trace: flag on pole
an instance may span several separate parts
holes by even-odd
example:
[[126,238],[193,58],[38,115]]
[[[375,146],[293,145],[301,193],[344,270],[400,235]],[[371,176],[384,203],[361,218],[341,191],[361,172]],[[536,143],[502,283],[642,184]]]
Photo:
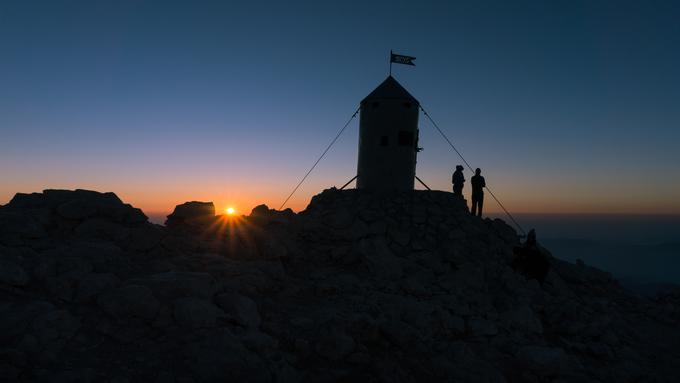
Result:
[[391,53],[391,63],[395,63],[407,65],[415,66],[415,63],[413,62],[416,58],[414,57],[402,55]]

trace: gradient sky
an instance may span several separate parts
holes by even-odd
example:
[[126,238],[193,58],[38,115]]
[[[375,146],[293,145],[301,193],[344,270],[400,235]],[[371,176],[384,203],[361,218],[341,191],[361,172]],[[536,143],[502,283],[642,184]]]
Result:
[[[680,213],[680,7],[677,2],[611,1],[456,2],[398,1],[273,2],[193,1],[46,1],[0,1],[0,204],[8,202],[15,192],[31,192],[49,188],[83,188],[116,192],[122,199],[149,212],[170,212],[173,206],[188,200],[213,200],[219,209],[232,205],[244,214],[261,202],[277,208],[368,93],[387,76],[389,49],[417,57],[416,67],[394,66],[394,76],[420,101],[474,167],[481,167],[491,188],[511,211],[587,213]],[[288,205],[296,210],[304,208],[312,195],[327,187],[343,184],[356,174],[358,124],[356,119]],[[450,172],[460,161],[421,115],[421,146],[417,174],[433,188],[450,190]],[[499,209],[488,199],[489,211]]]

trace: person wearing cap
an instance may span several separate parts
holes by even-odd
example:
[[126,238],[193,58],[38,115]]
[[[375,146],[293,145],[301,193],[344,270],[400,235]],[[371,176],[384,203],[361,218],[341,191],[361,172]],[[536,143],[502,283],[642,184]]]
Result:
[[471,197],[472,201],[471,214],[481,217],[484,198],[484,192],[483,190],[486,185],[485,180],[483,176],[481,176],[481,169],[477,168],[473,177],[471,177],[471,184],[472,192]]
[[462,192],[465,180],[463,173],[463,166],[457,165],[455,171],[452,176],[453,194],[462,198],[463,196]]

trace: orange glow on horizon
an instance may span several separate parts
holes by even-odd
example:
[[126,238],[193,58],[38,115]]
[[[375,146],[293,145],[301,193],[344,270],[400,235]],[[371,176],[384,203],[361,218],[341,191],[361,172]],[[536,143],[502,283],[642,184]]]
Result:
[[[122,201],[140,209],[155,223],[163,224],[176,205],[189,201],[214,201],[218,212],[231,219],[241,214],[248,216],[255,206],[265,204],[268,208],[279,209],[288,191],[288,185],[262,181],[248,183],[241,180],[235,180],[230,185],[217,182],[196,186],[197,182],[146,184],[142,185],[126,183],[82,183],[70,182],[47,184],[41,182],[13,184],[3,184],[0,188],[0,205],[6,204],[18,192],[28,193],[40,192],[44,189],[84,189],[115,192]],[[493,185],[495,193],[512,214],[653,214],[680,215],[680,205],[674,188],[654,189],[643,187],[629,187],[624,194],[581,182],[565,182],[555,185],[549,182],[532,182],[526,179],[510,180],[498,176]],[[314,195],[319,193],[329,185],[316,183],[298,191],[285,207],[297,212],[304,210]],[[504,217],[503,213],[489,194],[485,199],[484,215]],[[448,191],[448,184],[444,182],[429,185],[434,189]],[[463,190],[469,205],[469,190]],[[229,206],[235,210],[233,214],[228,213]]]
[[228,215],[234,215],[236,211],[233,207],[228,207],[224,209],[225,213]]

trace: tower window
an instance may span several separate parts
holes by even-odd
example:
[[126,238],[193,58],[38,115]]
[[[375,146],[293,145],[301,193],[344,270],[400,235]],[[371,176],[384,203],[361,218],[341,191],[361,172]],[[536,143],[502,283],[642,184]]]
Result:
[[412,104],[409,102],[404,102],[403,105],[406,108],[411,108]]
[[380,146],[388,146],[388,136],[381,136],[380,142]]
[[401,146],[413,146],[414,144],[414,135],[412,131],[399,131],[398,136],[398,145]]
[[372,106],[373,109],[375,109],[379,107],[380,103],[378,102],[372,102],[371,106]]

